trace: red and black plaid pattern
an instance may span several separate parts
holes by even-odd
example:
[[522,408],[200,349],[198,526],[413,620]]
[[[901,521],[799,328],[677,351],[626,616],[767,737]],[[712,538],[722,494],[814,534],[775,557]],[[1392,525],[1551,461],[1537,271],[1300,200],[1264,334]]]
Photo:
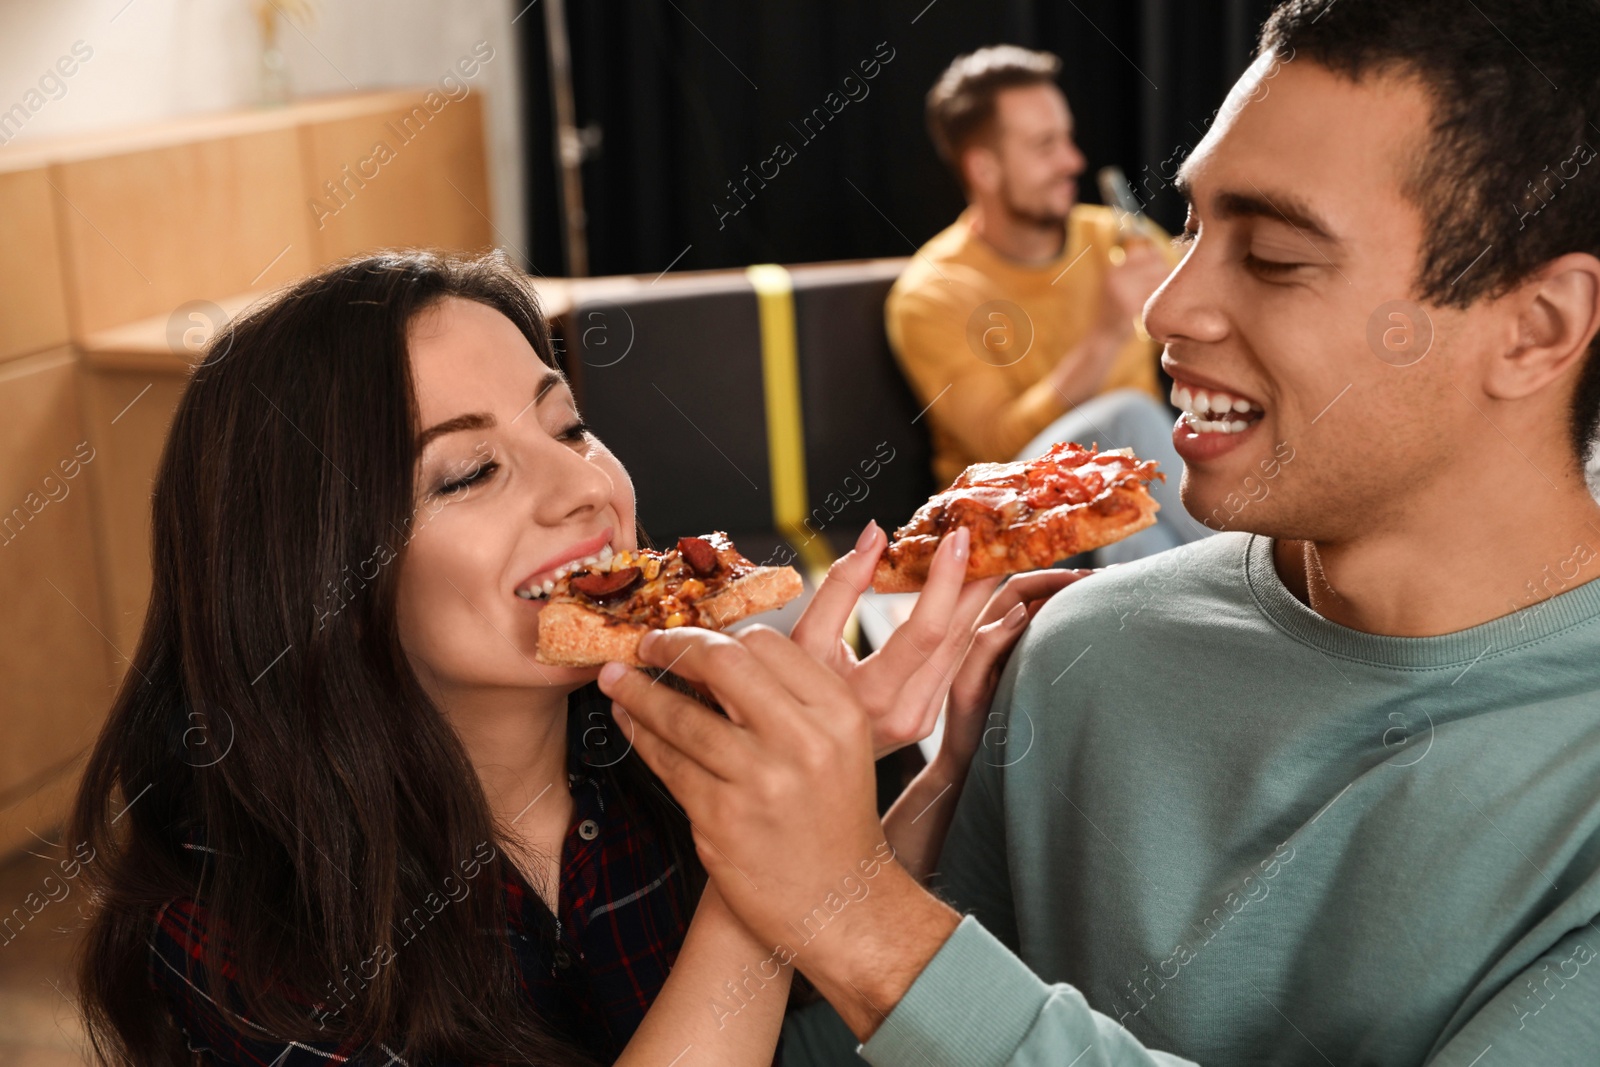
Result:
[[650,834],[640,832],[619,803],[609,804],[601,780],[575,772],[569,776],[575,809],[573,823],[565,837],[560,867],[559,912],[553,940],[535,892],[515,874],[506,884],[511,939],[524,989],[551,1026],[570,1033],[608,1062],[620,1054],[665,982],[685,936],[692,910],[682,897],[680,872]]
[[[606,1063],[617,1058],[665,982],[684,938],[692,909],[683,897],[682,878],[653,835],[629,817],[603,780],[573,761],[569,775],[575,810],[561,854],[558,921],[553,932],[536,894],[511,863],[501,860],[484,877],[500,877],[509,916],[507,935],[528,1001],[551,1028],[566,1034]],[[151,941],[150,978],[202,1063],[257,1067],[320,1067],[332,1063],[371,1067],[404,1062],[389,1048],[351,1048],[335,1043],[299,1043],[276,1038],[243,1016],[227,939],[209,926],[205,909],[191,900],[175,900],[160,910]],[[201,967],[202,954],[214,941],[221,954],[221,988],[213,988]],[[225,855],[191,842],[213,862],[228,862]],[[299,998],[314,1019],[321,998]],[[425,1067],[458,1067],[435,1060]]]

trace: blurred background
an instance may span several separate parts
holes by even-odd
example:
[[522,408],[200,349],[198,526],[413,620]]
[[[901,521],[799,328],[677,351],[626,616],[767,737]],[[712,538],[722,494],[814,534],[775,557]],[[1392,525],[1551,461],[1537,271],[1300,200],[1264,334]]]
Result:
[[[149,586],[149,481],[190,367],[221,323],[260,295],[342,257],[386,247],[503,248],[537,283],[588,419],[634,474],[643,526],[659,540],[718,527],[733,531],[747,555],[821,565],[871,517],[892,530],[933,490],[925,425],[884,341],[883,297],[913,250],[956,218],[963,196],[927,140],[922,98],[955,55],[1002,41],[1056,52],[1087,163],[1079,200],[1096,202],[1095,167],[1120,165],[1149,214],[1170,232],[1182,224],[1170,181],[1247,63],[1266,0],[777,0],[760,4],[720,0],[59,0],[50,4],[11,0],[0,10],[0,678],[0,1064],[69,1066],[84,1062],[67,964],[82,895],[56,872],[66,849],[58,831],[83,759],[136,644]],[[751,177],[787,145],[776,177]],[[687,468],[700,473],[691,489],[666,476]]]

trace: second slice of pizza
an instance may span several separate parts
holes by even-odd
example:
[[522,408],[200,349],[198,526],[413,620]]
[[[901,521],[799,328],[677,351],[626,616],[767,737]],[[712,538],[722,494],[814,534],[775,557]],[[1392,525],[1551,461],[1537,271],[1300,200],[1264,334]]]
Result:
[[1062,442],[1034,460],[970,465],[947,489],[931,497],[894,536],[874,572],[873,589],[881,593],[917,591],[924,585],[933,556],[942,538],[959,527],[969,528],[971,538],[966,581],[1044,568],[1062,559],[1118,541],[1153,524],[1160,504],[1150,495],[1147,483],[1162,476],[1153,461],[1139,461],[1128,449],[1104,452]]

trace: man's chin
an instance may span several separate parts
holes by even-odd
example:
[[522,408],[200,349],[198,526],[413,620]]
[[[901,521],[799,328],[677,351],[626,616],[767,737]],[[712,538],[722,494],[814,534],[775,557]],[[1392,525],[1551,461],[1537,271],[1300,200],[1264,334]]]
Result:
[[1009,205],[1010,213],[1019,220],[1040,228],[1064,226],[1075,201],[1069,200],[1064,207],[1060,203],[1036,204],[1025,206],[1015,204]]
[[1185,467],[1180,495],[1184,509],[1197,521],[1212,530],[1256,532],[1256,522],[1266,517],[1264,505],[1272,492],[1273,485],[1250,472],[1242,474],[1213,470],[1203,471],[1193,467]]

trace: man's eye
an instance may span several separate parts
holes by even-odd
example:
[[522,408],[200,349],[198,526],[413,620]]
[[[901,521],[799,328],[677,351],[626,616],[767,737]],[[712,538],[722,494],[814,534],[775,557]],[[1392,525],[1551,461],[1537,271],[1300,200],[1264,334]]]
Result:
[[480,465],[458,478],[450,480],[440,485],[437,491],[442,495],[452,495],[481,481],[498,468],[498,464],[494,462],[487,462]]
[[1197,239],[1198,232],[1194,230],[1185,229],[1171,239],[1172,245],[1176,248],[1180,248],[1192,243]]
[[1266,260],[1251,254],[1247,253],[1245,257],[1245,264],[1252,271],[1265,276],[1277,276],[1286,274],[1306,264],[1302,263]]

